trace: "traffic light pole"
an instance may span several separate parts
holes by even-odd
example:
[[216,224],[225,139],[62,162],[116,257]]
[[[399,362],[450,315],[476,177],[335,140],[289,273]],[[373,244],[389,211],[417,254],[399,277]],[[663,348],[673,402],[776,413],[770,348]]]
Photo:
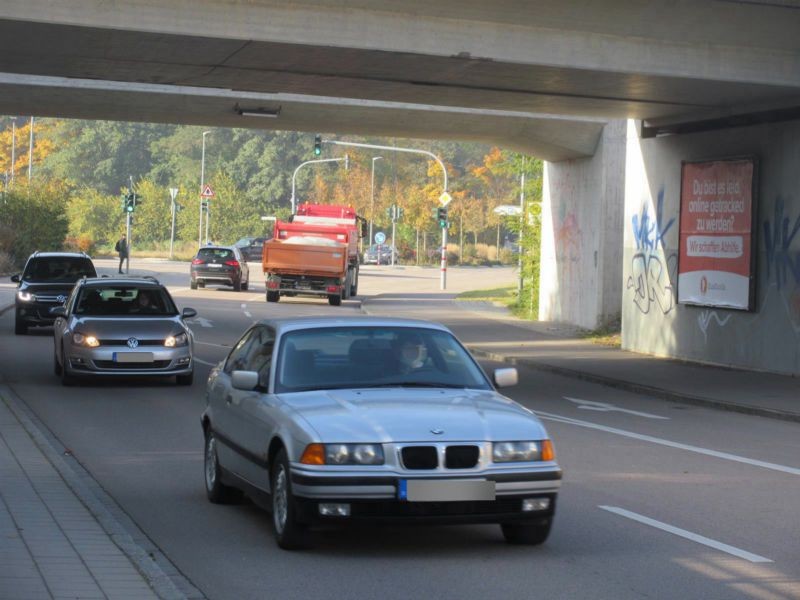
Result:
[[[433,153],[424,150],[398,147],[377,145],[362,143],[349,142],[334,140],[326,140],[322,139],[321,143],[345,146],[374,149],[378,150],[411,153],[425,155],[435,160],[441,168],[444,176],[443,193],[446,193],[448,188],[448,178],[446,168],[441,159]],[[446,255],[447,229],[446,225],[443,229],[442,263],[441,270],[441,290],[446,290]]]
[[309,160],[302,163],[294,170],[292,178],[291,210],[293,216],[296,212],[296,197],[295,193],[296,189],[296,178],[297,174],[301,168],[309,164],[324,163],[345,161],[347,165],[349,158],[347,155],[345,157],[322,159]]
[[[132,246],[131,239],[132,213],[129,210],[126,214],[126,241],[127,245],[126,260],[126,274],[129,274],[129,269],[131,249]],[[132,176],[129,176],[129,194],[133,194],[133,185]]]
[[178,188],[170,188],[171,206],[171,226],[170,249],[170,260],[173,260],[174,255],[173,252],[175,232],[176,218],[176,197],[178,192]]
[[397,247],[396,240],[396,226],[398,215],[398,208],[396,204],[392,206],[392,246],[390,246],[391,266],[394,267],[396,258],[395,256]]

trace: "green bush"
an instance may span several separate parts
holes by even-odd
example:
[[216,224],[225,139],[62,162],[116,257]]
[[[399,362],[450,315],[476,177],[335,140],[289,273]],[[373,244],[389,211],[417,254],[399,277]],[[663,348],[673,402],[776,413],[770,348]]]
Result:
[[35,251],[58,251],[63,249],[68,227],[66,207],[70,192],[69,188],[62,182],[49,182],[41,184],[33,184],[29,186],[23,183],[18,183],[4,194],[4,202],[0,207],[4,226],[13,233],[13,241],[7,249],[11,262],[17,267],[22,266],[29,255]]

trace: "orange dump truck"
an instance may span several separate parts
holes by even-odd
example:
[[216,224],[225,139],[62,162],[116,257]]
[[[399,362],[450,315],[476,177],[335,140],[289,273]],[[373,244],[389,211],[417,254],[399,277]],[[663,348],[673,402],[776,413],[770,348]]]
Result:
[[263,268],[266,280],[268,302],[278,302],[281,295],[290,296],[304,294],[327,296],[329,303],[335,305],[357,293],[359,268],[358,257],[358,243],[360,232],[358,218],[352,208],[342,206],[301,204],[291,222],[276,221],[273,239],[264,244],[263,257]]
[[277,302],[281,295],[309,294],[327,297],[331,305],[338,306],[345,295],[345,283],[347,279],[348,267],[346,245],[324,238],[305,236],[286,239],[273,239],[265,242],[263,250],[263,266],[266,279],[266,297],[268,302]]

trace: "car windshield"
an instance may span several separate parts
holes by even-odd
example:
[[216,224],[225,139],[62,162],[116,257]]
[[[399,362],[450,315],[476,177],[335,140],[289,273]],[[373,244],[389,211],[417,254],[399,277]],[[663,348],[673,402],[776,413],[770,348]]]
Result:
[[177,315],[177,309],[169,295],[163,288],[154,287],[118,286],[85,286],[76,301],[74,311],[75,315],[90,316],[153,316],[160,317]]
[[428,328],[354,326],[322,328],[293,331],[283,335],[279,350],[275,384],[276,393],[329,389],[383,387],[430,387],[491,389],[484,374],[460,343],[448,332]]
[[41,257],[31,259],[26,266],[22,279],[26,281],[35,282],[74,282],[84,276],[89,277],[96,277],[96,271],[90,259],[76,257]]
[[229,249],[223,248],[202,248],[198,253],[197,257],[203,259],[230,259],[234,258],[233,251]]

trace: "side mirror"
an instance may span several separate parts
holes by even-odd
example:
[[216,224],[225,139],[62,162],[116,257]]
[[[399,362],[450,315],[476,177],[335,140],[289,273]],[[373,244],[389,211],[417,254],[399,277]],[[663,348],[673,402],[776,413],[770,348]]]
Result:
[[67,314],[67,310],[65,306],[56,306],[58,307],[53,307],[49,309],[49,314],[56,317],[65,317]]
[[259,380],[259,374],[254,371],[233,370],[231,377],[232,386],[236,389],[247,391],[252,391],[258,386]]
[[502,368],[494,370],[494,376],[493,376],[496,387],[500,388],[513,386],[518,384],[518,372],[516,368]]
[[197,312],[195,309],[186,307],[188,308],[184,308],[181,314],[181,318],[183,319],[192,318],[196,316],[197,316]]
[[16,274],[11,276],[11,282],[18,283],[20,282],[20,275],[18,274]]

